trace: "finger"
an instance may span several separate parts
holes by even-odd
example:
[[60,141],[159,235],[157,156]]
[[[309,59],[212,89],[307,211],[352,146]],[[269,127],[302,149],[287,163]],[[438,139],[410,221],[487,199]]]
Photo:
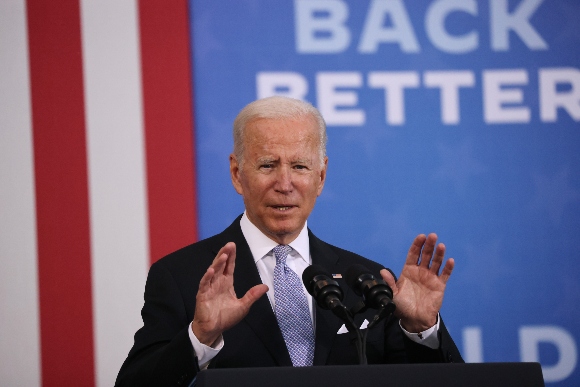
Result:
[[217,255],[210,267],[211,268],[213,269],[215,273],[213,277],[214,278],[219,275],[224,275],[224,271],[228,257],[227,253],[222,253]]
[[440,277],[443,282],[446,284],[454,268],[454,260],[453,258],[449,258],[446,263],[444,267]]
[[232,250],[235,251],[235,243],[233,242],[228,242],[220,249],[215,258],[214,261],[218,259],[222,254],[227,254],[227,255],[231,254]]
[[232,251],[232,249],[235,253],[235,245],[233,242],[229,242],[221,248],[215,258],[210,267],[213,267],[216,273],[223,273],[228,258]]
[[439,243],[436,248],[435,253],[432,260],[430,270],[437,275],[438,275],[444,256],[446,248],[444,244],[443,243]]
[[418,261],[421,254],[421,251],[425,242],[426,238],[425,234],[419,234],[414,240],[408,252],[407,258],[405,264],[418,265]]
[[197,294],[206,292],[210,289],[211,281],[215,273],[214,269],[211,267],[209,268],[208,268],[206,272],[200,281],[198,292],[199,293]]
[[380,273],[383,279],[389,286],[393,291],[393,293],[397,293],[398,290],[397,287],[395,279],[393,275],[390,271],[386,269],[381,269]]
[[226,244],[227,248],[228,246],[229,252],[224,272],[224,275],[233,275],[235,267],[236,251],[236,246],[234,242],[229,242],[230,243]]
[[421,255],[421,261],[420,266],[425,268],[429,268],[435,247],[437,239],[437,235],[435,233],[431,233],[427,236]]

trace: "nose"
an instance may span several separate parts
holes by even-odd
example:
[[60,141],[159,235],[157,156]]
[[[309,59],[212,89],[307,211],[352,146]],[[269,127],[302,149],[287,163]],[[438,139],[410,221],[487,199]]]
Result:
[[291,168],[286,166],[282,166],[284,167],[279,168],[276,178],[276,182],[275,191],[283,193],[291,192],[293,188]]

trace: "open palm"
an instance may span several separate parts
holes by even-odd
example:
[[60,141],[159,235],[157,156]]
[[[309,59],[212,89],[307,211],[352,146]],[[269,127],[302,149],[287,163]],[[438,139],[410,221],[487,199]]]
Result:
[[388,270],[382,270],[381,275],[393,290],[393,299],[397,307],[395,314],[401,319],[401,323],[408,332],[421,332],[433,326],[437,321],[437,316],[442,304],[445,288],[454,266],[453,258],[448,259],[440,273],[446,247],[441,243],[437,245],[437,235],[432,233],[427,236],[423,234],[417,236],[410,247],[404,267],[397,282]]

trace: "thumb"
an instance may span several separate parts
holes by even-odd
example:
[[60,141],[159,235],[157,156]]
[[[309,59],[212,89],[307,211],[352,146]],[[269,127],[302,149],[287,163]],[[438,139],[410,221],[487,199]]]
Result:
[[393,291],[394,295],[398,292],[397,285],[394,277],[390,271],[386,269],[381,269],[380,273],[383,279],[389,286]]
[[268,291],[268,286],[264,284],[259,284],[249,289],[246,293],[240,300],[244,305],[245,307],[249,308],[260,298]]

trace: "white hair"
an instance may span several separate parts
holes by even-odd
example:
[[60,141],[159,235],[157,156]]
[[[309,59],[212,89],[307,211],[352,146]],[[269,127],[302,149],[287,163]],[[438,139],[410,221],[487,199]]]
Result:
[[253,121],[259,119],[300,119],[309,117],[313,119],[317,125],[319,136],[319,151],[320,165],[322,165],[326,156],[326,145],[327,141],[326,124],[319,111],[309,103],[296,99],[279,96],[274,96],[257,100],[245,106],[236,117],[233,124],[233,128],[234,148],[233,152],[240,166],[243,162],[244,146],[244,131],[248,124]]

